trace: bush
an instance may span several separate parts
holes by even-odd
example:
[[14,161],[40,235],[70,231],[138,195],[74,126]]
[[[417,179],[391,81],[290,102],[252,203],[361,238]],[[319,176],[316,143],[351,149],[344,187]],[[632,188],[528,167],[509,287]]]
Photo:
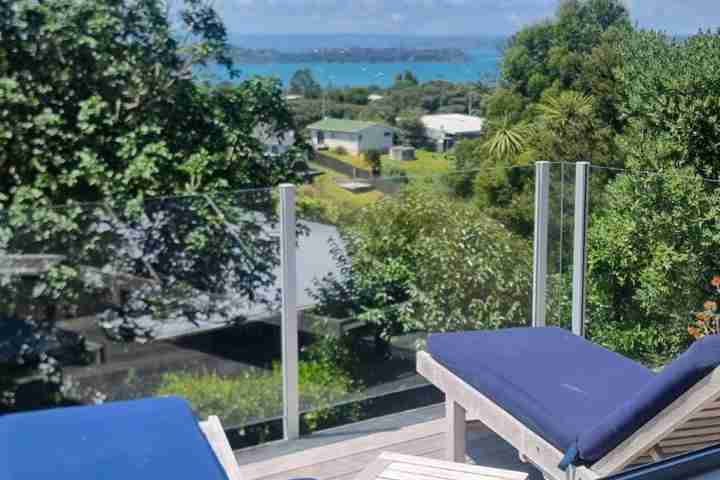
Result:
[[456,201],[436,192],[413,184],[398,197],[389,197],[363,209],[353,226],[343,231],[344,249],[335,249],[333,253],[340,266],[341,275],[328,276],[318,283],[314,295],[319,304],[319,313],[340,318],[355,317],[376,325],[376,340],[382,341],[402,330],[446,331],[467,328],[487,328],[516,325],[527,321],[530,288],[532,251],[528,243],[514,235],[499,223],[486,217],[473,205]]
[[709,335],[715,335],[720,333],[720,312],[719,305],[720,295],[720,276],[716,275],[712,279],[710,283],[710,298],[703,303],[703,311],[695,313],[694,318],[694,323],[688,327],[688,333],[697,340]]
[[345,147],[341,146],[336,146],[338,147],[334,147],[332,151],[336,154],[341,155],[348,155],[348,151]]
[[[246,371],[237,376],[231,377],[222,376],[212,372],[197,373],[181,372],[168,373],[163,376],[162,383],[155,393],[159,395],[177,395],[189,401],[198,416],[205,418],[210,415],[218,415],[227,427],[234,427],[246,425],[251,422],[275,417],[283,413],[283,387],[282,370],[280,364],[274,364],[271,372]],[[313,431],[333,424],[338,418],[346,416],[357,419],[359,412],[352,407],[346,407],[343,412],[330,407],[344,399],[355,390],[353,382],[345,372],[325,362],[317,361],[301,361],[299,368],[299,381],[301,410],[315,409],[304,417],[307,428]]]
[[525,325],[529,316],[529,300],[532,278],[532,250],[527,242],[515,236],[499,223],[482,215],[476,209],[461,204],[445,211],[443,228],[433,235],[425,235],[418,242],[416,248],[417,255],[416,274],[409,288],[409,300],[403,310],[400,318],[406,329],[433,332],[490,329]]
[[[716,187],[712,187],[688,170],[671,170],[657,174],[622,175],[608,187],[606,198],[607,204],[590,222],[588,264],[589,273],[588,304],[591,334],[607,346],[637,359],[657,355],[670,359],[688,346],[690,338],[687,333],[688,315],[706,300],[706,281],[720,270],[720,259],[716,256],[720,246],[720,226],[716,220],[720,215],[720,195]],[[628,337],[618,344],[621,332]]]
[[382,153],[378,150],[373,149],[366,151],[364,155],[366,163],[371,167],[373,174],[380,175],[382,170],[382,160],[381,162]]

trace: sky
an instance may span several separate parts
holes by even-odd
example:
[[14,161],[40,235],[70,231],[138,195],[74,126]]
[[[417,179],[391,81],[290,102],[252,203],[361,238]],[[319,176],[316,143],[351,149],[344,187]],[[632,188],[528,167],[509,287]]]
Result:
[[[275,34],[294,33],[372,33],[438,35],[492,35],[513,33],[526,24],[551,16],[560,0],[214,0],[230,32],[240,34],[269,33]],[[693,33],[702,28],[720,28],[720,0],[625,0],[635,21],[641,26],[659,29],[678,34]]]

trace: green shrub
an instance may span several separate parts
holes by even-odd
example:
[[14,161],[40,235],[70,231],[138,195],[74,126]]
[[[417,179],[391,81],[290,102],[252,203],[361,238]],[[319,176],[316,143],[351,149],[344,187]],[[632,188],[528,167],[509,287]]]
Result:
[[341,146],[336,146],[338,147],[334,147],[332,151],[336,154],[341,155],[348,155],[348,151],[345,147]]
[[[222,376],[212,372],[193,373],[189,372],[175,372],[165,374],[155,394],[162,395],[177,395],[189,401],[198,415],[203,418],[213,414],[219,416],[227,427],[243,426],[249,423],[279,416],[283,411],[282,370],[280,364],[274,364],[271,372],[247,371],[232,377]],[[304,416],[307,428],[312,431],[331,425],[339,418],[349,416],[356,419],[359,414],[356,408],[332,409],[333,405],[347,398],[354,391],[353,382],[345,372],[325,362],[313,361],[301,361],[299,368],[299,381],[301,410],[315,410]]]
[[364,157],[367,164],[371,167],[372,171],[376,175],[380,175],[382,168],[382,153],[378,150],[372,149],[364,152]]
[[716,220],[720,215],[720,192],[693,174],[691,169],[670,169],[662,173],[619,176],[607,189],[607,207],[599,211],[590,222],[588,252],[588,309],[591,336],[610,348],[640,359],[656,356],[670,359],[686,348],[690,340],[687,330],[689,315],[707,298],[706,281],[720,270],[720,262],[717,253],[720,248],[720,226]]

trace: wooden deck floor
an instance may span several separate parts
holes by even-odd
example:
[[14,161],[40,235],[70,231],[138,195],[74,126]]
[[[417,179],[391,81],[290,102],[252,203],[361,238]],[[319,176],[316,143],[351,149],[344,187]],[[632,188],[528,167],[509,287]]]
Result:
[[[235,452],[244,480],[286,480],[311,477],[320,480],[351,480],[383,451],[388,451],[439,459],[444,458],[445,427],[441,407],[431,407],[419,412],[411,412],[409,419],[418,418],[423,419],[418,423],[409,423],[407,414],[387,417],[321,433],[322,439],[302,439],[297,445],[279,444]],[[542,479],[541,475],[531,467],[519,461],[516,451],[508,444],[480,424],[474,424],[468,434],[468,461],[480,465],[529,472],[532,480]],[[313,441],[325,444],[312,447]]]

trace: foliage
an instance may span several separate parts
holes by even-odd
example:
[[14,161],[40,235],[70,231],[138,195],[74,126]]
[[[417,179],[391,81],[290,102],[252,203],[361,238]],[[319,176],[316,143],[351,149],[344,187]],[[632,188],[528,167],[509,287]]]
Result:
[[[529,265],[528,245],[515,238],[499,224],[487,219],[476,209],[424,188],[412,186],[397,197],[386,198],[364,209],[354,223],[343,231],[343,249],[336,245],[332,253],[340,267],[341,275],[330,275],[317,284],[313,294],[320,303],[320,313],[338,318],[358,318],[377,325],[377,339],[385,339],[402,329],[424,328],[447,329],[471,323],[477,326],[519,321],[526,304],[520,300],[530,278],[529,272],[517,265]],[[458,289],[450,295],[445,289]],[[458,269],[467,275],[457,275]]]
[[634,356],[642,356],[654,351],[669,356],[679,352],[687,343],[687,314],[705,298],[704,284],[720,267],[715,253],[720,246],[720,228],[717,223],[720,205],[720,193],[688,170],[671,169],[657,174],[630,174],[617,177],[607,189],[607,207],[597,212],[590,223],[589,238],[589,317],[603,332],[617,332],[627,328],[650,332],[641,339],[636,339]]
[[[3,314],[39,324],[55,322],[59,310],[76,315],[106,313],[104,325],[116,339],[149,338],[158,319],[196,324],[201,321],[232,322],[239,318],[241,301],[266,301],[254,297],[258,287],[274,284],[276,242],[258,224],[271,224],[274,213],[268,193],[246,198],[229,192],[240,188],[266,187],[297,178],[294,169],[303,141],[283,157],[268,159],[256,131],[259,126],[274,134],[294,129],[293,119],[276,80],[253,79],[231,88],[212,88],[192,80],[193,66],[215,60],[231,67],[225,56],[225,29],[213,9],[199,0],[188,0],[179,7],[179,19],[171,18],[160,0],[136,1],[51,0],[43,2],[21,0],[0,6],[0,48],[7,60],[0,71],[0,169],[0,250],[15,254],[43,254],[54,258],[33,279],[4,275],[0,284]],[[162,199],[144,201],[154,195]],[[178,43],[185,36],[190,43]]]
[[364,158],[366,162],[371,168],[374,175],[380,175],[382,168],[382,152],[376,149],[370,149],[364,153]]
[[718,304],[718,297],[720,294],[720,276],[715,275],[710,282],[710,293],[713,297],[705,301],[703,305],[703,311],[695,313],[695,319],[694,323],[688,327],[688,332],[693,338],[697,340],[706,336],[720,334],[720,314]]
[[[308,99],[294,100],[291,105],[298,125],[303,127],[322,118],[324,113],[330,117],[382,122],[394,126],[398,118],[410,118],[428,113],[467,113],[469,100],[473,100],[473,113],[479,115],[484,114],[484,102],[476,100],[482,100],[489,89],[481,83],[454,83],[440,80],[422,83],[411,83],[383,90],[376,87],[325,88],[321,99]],[[380,101],[369,102],[366,93],[378,93],[383,97]]]
[[291,78],[289,84],[289,92],[292,94],[296,94],[301,95],[306,98],[319,98],[322,94],[322,88],[315,78],[311,70],[306,67],[295,72]]
[[422,112],[410,111],[405,113],[397,120],[397,125],[401,130],[401,135],[400,135],[402,143],[417,148],[423,148],[427,146],[428,142],[426,135],[425,127],[421,120]]
[[560,3],[554,19],[524,28],[512,38],[503,58],[503,77],[513,90],[530,99],[536,101],[540,99],[545,90],[555,87],[562,89],[577,89],[579,80],[587,69],[584,65],[590,61],[594,49],[602,44],[606,32],[616,30],[630,30],[630,17],[626,8],[620,0],[567,0]]
[[[614,165],[615,156],[612,148],[613,138],[611,131],[598,119],[593,98],[578,92],[567,90],[559,94],[546,97],[536,107],[538,112],[527,139],[527,154],[537,161],[541,160],[555,162],[561,161],[568,162],[588,161],[596,165]],[[516,129],[523,127],[517,125]]]
[[304,185],[299,188],[298,202],[299,218],[318,221],[333,225],[349,223],[362,208],[379,200],[383,196],[380,192],[372,191],[365,193],[352,193],[340,187],[336,181],[349,179],[335,172],[313,165],[313,169],[320,170],[324,174],[316,178],[312,184]]
[[333,153],[337,154],[338,155],[348,155],[348,152],[346,148],[342,146],[337,146],[333,148]]
[[528,243],[517,238],[499,223],[484,216],[472,206],[465,204],[447,204],[442,229],[432,235],[424,235],[418,242],[416,248],[417,270],[409,287],[409,300],[402,309],[400,320],[406,329],[433,332],[490,329],[525,325],[529,314],[529,297],[532,279],[532,252]]
[[[210,415],[218,415],[228,428],[245,425],[254,421],[272,418],[282,414],[283,406],[282,370],[279,364],[274,364],[271,372],[267,373],[250,370],[233,377],[221,376],[214,372],[196,373],[173,372],[163,375],[162,383],[156,391],[156,395],[178,395],[188,400],[198,416],[205,418]],[[346,412],[339,412],[331,407],[352,393],[354,386],[352,380],[341,370],[326,362],[301,361],[299,365],[299,386],[301,409],[313,409],[314,411],[304,416],[307,428],[312,431],[331,425],[336,421],[338,415],[348,415],[352,418],[359,414],[351,408]]]
[[482,173],[480,171],[481,166],[485,164],[482,153],[482,145],[484,138],[478,139],[470,139],[462,140],[455,145],[451,152],[448,153],[449,168],[449,172],[444,178],[450,192],[463,199],[472,197],[474,193],[474,182],[477,176]]
[[644,31],[628,36],[622,44],[619,78],[623,99],[621,113],[629,119],[627,135],[623,137],[623,146],[628,152],[630,165],[637,168],[661,169],[671,165],[678,167],[691,167],[700,175],[716,178],[720,175],[720,164],[716,161],[720,154],[720,88],[717,72],[720,67],[720,33],[701,33],[684,40],[674,39],[662,33]]
[[502,116],[499,120],[493,120],[488,126],[489,132],[487,140],[482,146],[483,150],[493,159],[500,162],[506,161],[519,155],[524,149],[530,133],[528,126],[522,123],[515,124],[510,116],[506,114]]
[[394,80],[393,88],[400,89],[408,87],[416,86],[420,83],[417,78],[412,71],[408,70],[404,70],[406,71],[397,74]]

